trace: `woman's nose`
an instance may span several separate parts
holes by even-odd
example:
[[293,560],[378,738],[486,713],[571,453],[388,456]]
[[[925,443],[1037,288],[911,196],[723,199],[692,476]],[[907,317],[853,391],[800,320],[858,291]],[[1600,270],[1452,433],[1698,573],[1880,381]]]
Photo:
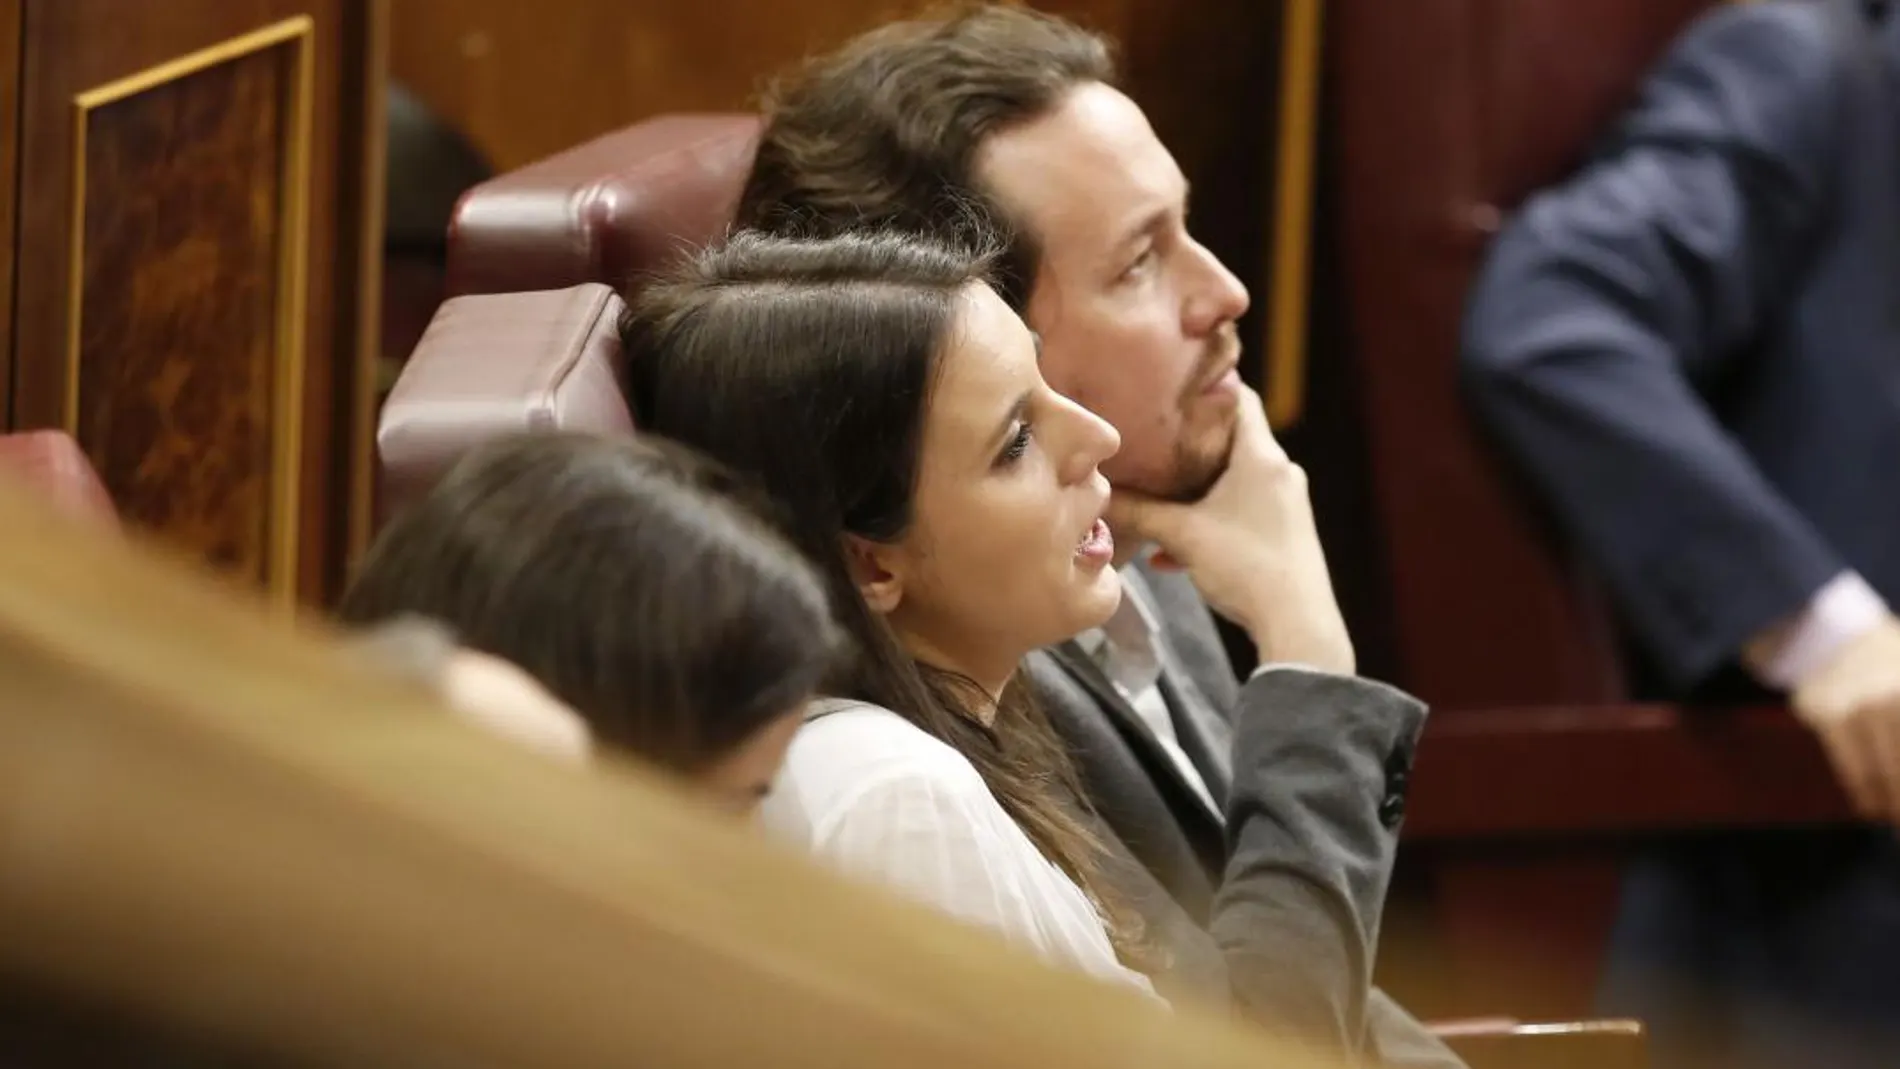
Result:
[[1084,407],[1069,399],[1062,398],[1071,427],[1068,433],[1072,444],[1067,451],[1069,459],[1062,472],[1065,483],[1085,480],[1093,477],[1098,467],[1116,454],[1121,444],[1120,435],[1112,425]]

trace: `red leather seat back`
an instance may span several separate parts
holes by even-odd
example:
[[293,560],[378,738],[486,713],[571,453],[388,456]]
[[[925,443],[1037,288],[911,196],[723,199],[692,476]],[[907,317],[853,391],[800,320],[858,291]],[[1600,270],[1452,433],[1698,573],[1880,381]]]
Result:
[[664,115],[626,128],[471,188],[457,205],[449,233],[449,293],[465,294],[557,289],[589,282],[604,283],[626,293],[641,275],[665,268],[684,251],[704,245],[726,232],[754,151],[761,120],[750,114]]
[[724,235],[750,165],[761,121],[753,114],[661,115],[469,189],[455,208],[448,240],[448,291],[454,296],[439,309],[385,404],[377,426],[383,512],[399,506],[428,485],[474,443],[511,433],[558,427],[630,434],[616,326],[622,305],[615,293],[636,290],[642,276],[665,269],[682,254]]
[[377,443],[384,510],[396,508],[426,489],[462,454],[479,442],[529,431],[562,429],[630,435],[633,423],[623,392],[624,378],[617,327],[623,304],[608,286],[590,283],[562,290],[463,296],[443,303],[386,401],[378,423]]

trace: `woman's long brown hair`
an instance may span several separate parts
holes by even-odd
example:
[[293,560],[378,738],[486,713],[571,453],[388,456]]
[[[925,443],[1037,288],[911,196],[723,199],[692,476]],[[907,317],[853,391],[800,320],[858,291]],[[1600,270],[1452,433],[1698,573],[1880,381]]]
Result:
[[974,683],[916,661],[859,594],[844,553],[845,534],[886,543],[901,537],[912,521],[922,431],[942,352],[956,328],[962,295],[971,284],[987,284],[994,256],[987,238],[946,241],[890,232],[851,234],[814,241],[742,232],[644,291],[622,323],[637,425],[690,445],[738,471],[751,474],[780,505],[783,532],[820,568],[835,610],[858,649],[831,681],[831,692],[888,707],[969,758],[997,800],[1038,848],[1092,897],[1124,957],[1137,961],[1135,924],[1108,892],[1099,872],[1100,844],[1083,823],[1084,796],[1060,739],[1021,682],[1005,688],[991,728],[970,716]]

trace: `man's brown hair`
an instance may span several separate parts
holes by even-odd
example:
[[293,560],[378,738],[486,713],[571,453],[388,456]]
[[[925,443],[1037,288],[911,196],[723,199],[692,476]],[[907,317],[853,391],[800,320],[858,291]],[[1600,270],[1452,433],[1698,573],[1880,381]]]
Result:
[[1000,292],[1018,312],[1026,303],[1040,255],[1032,234],[1017,226],[975,179],[975,158],[988,135],[1045,115],[1073,87],[1092,82],[1113,84],[1116,72],[1111,47],[1104,38],[1062,19],[1009,4],[964,4],[864,33],[834,52],[814,57],[768,86],[762,105],[767,124],[737,209],[738,226],[819,237],[874,226],[930,235],[960,228],[970,222],[1007,237],[1007,247],[993,275]]

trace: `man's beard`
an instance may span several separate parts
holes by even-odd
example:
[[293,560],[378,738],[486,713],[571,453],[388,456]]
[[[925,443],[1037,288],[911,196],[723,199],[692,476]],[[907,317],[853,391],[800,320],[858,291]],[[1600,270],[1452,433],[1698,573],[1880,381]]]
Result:
[[[1228,465],[1235,436],[1235,420],[1230,419],[1222,428],[1220,438],[1193,435],[1188,420],[1184,419],[1183,433],[1176,443],[1172,484],[1165,497],[1180,502],[1192,502],[1202,499],[1224,473]],[[1202,359],[1198,363],[1188,391],[1178,400],[1185,413],[1190,410],[1200,391],[1206,389],[1214,375],[1236,362],[1239,346],[1235,324],[1227,323],[1212,338]]]
[[1167,497],[1178,502],[1189,503],[1202,499],[1225,472],[1230,461],[1234,435],[1231,423],[1223,443],[1217,448],[1202,446],[1184,439],[1177,444],[1175,463],[1175,483]]

